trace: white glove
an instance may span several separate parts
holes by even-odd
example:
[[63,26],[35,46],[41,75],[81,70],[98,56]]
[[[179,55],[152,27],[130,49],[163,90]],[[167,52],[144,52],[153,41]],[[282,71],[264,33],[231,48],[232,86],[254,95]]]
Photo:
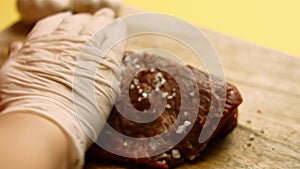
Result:
[[20,13],[23,21],[29,23],[33,23],[43,18],[56,13],[65,11],[69,10],[74,12],[77,13],[84,12],[93,13],[100,9],[105,7],[110,8],[116,12],[118,12],[119,9],[121,4],[121,0],[18,0],[17,2],[17,6]]
[[[82,14],[72,15],[70,12],[57,14],[39,21],[28,36],[23,45],[19,43],[13,44],[8,58],[0,70],[0,115],[22,111],[36,114],[53,122],[61,128],[67,135],[70,139],[70,144],[74,146],[73,157],[74,168],[79,168],[83,163],[84,155],[85,151],[97,137],[103,125],[102,119],[90,119],[96,117],[107,118],[113,106],[113,97],[118,94],[113,85],[111,80],[116,69],[120,64],[123,54],[123,46],[118,46],[105,56],[101,54],[102,47],[107,47],[116,39],[121,39],[125,37],[126,29],[124,24],[112,24],[111,29],[105,32],[105,36],[93,39],[91,47],[82,54],[81,51],[86,43],[92,36],[96,32],[106,25],[114,20],[115,13],[110,9],[106,8],[92,15],[88,14]],[[82,58],[95,65],[100,65],[95,77],[90,74],[85,74],[84,78],[93,81],[95,78],[95,93],[97,103],[85,104],[85,102],[90,102],[91,98],[81,97],[87,90],[78,85],[75,90],[73,85],[74,73],[78,59],[79,53]],[[75,92],[79,97],[79,101],[84,101],[81,103],[77,103],[76,108],[84,111],[78,116],[76,111],[72,92]],[[98,58],[103,57],[103,61],[99,64],[90,58]],[[94,111],[92,106],[97,106],[99,111]],[[82,129],[88,129],[88,134]],[[77,118],[81,120],[80,124]]]

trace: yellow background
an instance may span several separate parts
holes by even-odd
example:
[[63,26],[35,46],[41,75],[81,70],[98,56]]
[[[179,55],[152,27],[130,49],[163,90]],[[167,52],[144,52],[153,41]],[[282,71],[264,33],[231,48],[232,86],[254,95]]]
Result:
[[[170,14],[186,20],[194,24],[243,39],[268,47],[299,56],[300,56],[300,0],[216,0],[122,0],[126,3],[146,10]],[[0,28],[1,30],[18,20],[19,17],[15,6],[16,0],[10,0],[8,1],[0,0],[0,9],[1,13],[0,18]]]

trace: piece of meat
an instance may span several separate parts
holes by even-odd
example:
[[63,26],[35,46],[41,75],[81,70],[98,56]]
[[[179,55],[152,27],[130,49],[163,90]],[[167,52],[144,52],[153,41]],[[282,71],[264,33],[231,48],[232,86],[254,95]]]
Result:
[[[113,108],[108,120],[108,124],[120,133],[130,137],[139,138],[150,138],[161,134],[167,131],[176,135],[183,135],[183,139],[171,149],[157,155],[146,157],[154,152],[149,145],[142,146],[132,142],[127,142],[107,130],[107,125],[100,134],[99,139],[104,139],[103,143],[107,146],[111,146],[116,154],[127,154],[129,157],[124,157],[110,153],[94,144],[88,151],[87,155],[94,159],[110,159],[125,162],[132,162],[137,164],[155,168],[162,168],[164,169],[174,167],[186,161],[194,160],[205,147],[211,139],[224,135],[231,131],[237,124],[238,106],[243,101],[239,92],[233,85],[227,83],[223,88],[221,81],[214,77],[211,80],[207,74],[191,66],[183,66],[178,63],[162,57],[154,55],[143,54],[143,55],[127,52],[125,55],[124,64],[122,67],[121,96],[115,104],[121,109]],[[151,106],[155,107],[164,102],[166,99],[166,107],[157,119],[147,123],[137,123],[124,117],[119,111],[120,109],[138,119],[139,114],[130,108],[131,104],[137,111],[147,111]],[[209,134],[209,138],[202,143],[199,142],[200,132],[205,130]],[[133,154],[141,154],[145,153],[143,158],[129,158]],[[190,92],[185,91],[194,90],[196,86],[198,89],[198,93]],[[163,140],[167,144],[173,144],[172,140]],[[178,121],[178,126],[172,128],[172,125]],[[150,103],[150,97],[153,97],[154,103]],[[137,73],[135,69],[144,68]],[[220,96],[223,91],[225,94],[223,98]],[[210,118],[207,117],[209,112],[212,113]],[[151,109],[155,115],[157,110]],[[219,123],[213,122],[219,119],[221,119]],[[126,99],[129,93],[129,103]],[[156,145],[157,148],[164,145]],[[135,75],[133,79],[130,75]],[[222,110],[222,102],[224,106]],[[183,88],[185,92],[182,92]]]

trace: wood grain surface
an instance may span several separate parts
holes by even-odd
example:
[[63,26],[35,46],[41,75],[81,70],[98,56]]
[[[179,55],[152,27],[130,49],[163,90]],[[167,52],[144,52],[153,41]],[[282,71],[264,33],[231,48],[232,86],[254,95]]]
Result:
[[[244,99],[243,103],[239,109],[239,122],[237,128],[225,138],[217,141],[212,144],[201,154],[199,159],[192,163],[188,163],[178,167],[178,169],[194,169],[198,168],[215,169],[234,168],[257,169],[263,168],[290,169],[295,169],[300,168],[300,62],[299,58],[268,49],[243,41],[214,32],[208,30],[202,29],[214,46],[219,54],[228,81],[236,85],[239,89]],[[31,27],[21,23],[17,23],[0,34],[0,65],[6,56],[9,43],[16,40],[23,40]],[[151,37],[141,40],[131,40],[126,49],[140,49],[151,46],[157,48],[163,46],[167,46],[179,55],[187,54],[182,52],[175,42],[168,42],[163,39],[157,43],[153,44]],[[118,164],[114,162],[102,160],[97,162],[87,159],[87,163],[85,169],[113,169],[138,168],[138,166],[127,164]],[[125,5],[121,10],[120,17],[140,11]],[[248,137],[252,134],[252,140]],[[193,59],[186,62],[193,62]]]

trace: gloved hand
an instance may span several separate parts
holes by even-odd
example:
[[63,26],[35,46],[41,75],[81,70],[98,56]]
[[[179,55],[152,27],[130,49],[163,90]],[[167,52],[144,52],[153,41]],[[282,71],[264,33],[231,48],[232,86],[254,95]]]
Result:
[[98,10],[105,7],[110,8],[116,12],[117,13],[121,5],[121,0],[18,0],[17,2],[17,6],[20,13],[23,21],[29,23],[33,23],[43,18],[56,13],[69,10],[76,13],[84,12],[93,13]]
[[[98,117],[107,118],[113,106],[113,101],[112,97],[117,94],[116,86],[111,81],[115,71],[122,59],[123,53],[123,46],[120,45],[104,56],[101,48],[107,48],[116,39],[121,39],[125,37],[126,29],[124,24],[113,24],[109,30],[106,30],[104,36],[96,38],[87,43],[95,33],[106,25],[114,20],[115,14],[111,9],[106,8],[99,11],[93,15],[87,14],[79,14],[73,15],[69,12],[57,14],[39,21],[28,36],[24,43],[15,43],[11,46],[11,50],[8,58],[0,70],[0,115],[22,111],[35,114],[39,116],[47,119],[59,126],[70,139],[70,144],[74,145],[73,158],[74,168],[79,167],[83,164],[84,152],[100,132],[103,121],[90,119]],[[85,65],[98,65],[99,67],[95,76],[91,73],[78,73],[79,79],[86,79],[95,82],[95,91],[96,103],[90,103],[92,98],[82,97],[87,92],[84,88],[85,83],[78,86],[74,89],[73,82],[74,78],[74,74],[79,56],[89,64]],[[80,101],[76,103],[73,97],[75,92]],[[81,52],[86,44],[90,44],[88,50]],[[100,65],[97,62],[98,57],[103,57]],[[79,116],[75,109],[83,110]],[[82,67],[79,69],[89,71],[88,67]],[[94,111],[95,105],[99,111]],[[88,135],[83,128],[88,130]],[[77,120],[80,119],[81,123]]]

